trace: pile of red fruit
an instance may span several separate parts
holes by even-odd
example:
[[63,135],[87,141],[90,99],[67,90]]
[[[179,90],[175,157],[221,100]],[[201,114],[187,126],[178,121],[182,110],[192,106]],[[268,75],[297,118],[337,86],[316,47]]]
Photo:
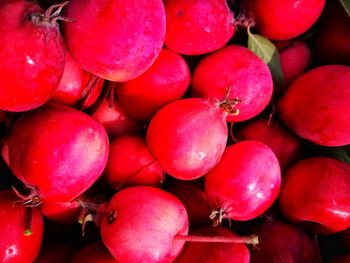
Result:
[[244,263],[252,262],[293,263],[350,262],[350,2],[346,0],[119,0],[72,0],[68,2],[53,0],[0,0],[0,145],[1,151],[0,174],[0,262],[145,263],[187,262]]

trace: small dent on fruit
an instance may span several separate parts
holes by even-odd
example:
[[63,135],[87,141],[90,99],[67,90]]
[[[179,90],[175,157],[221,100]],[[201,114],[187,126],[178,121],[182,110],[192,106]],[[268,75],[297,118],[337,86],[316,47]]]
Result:
[[117,213],[118,215],[117,211],[113,210],[111,212],[110,210],[107,216],[107,222],[110,224],[112,224],[115,220],[117,217]]
[[185,13],[184,10],[180,9],[178,11],[177,9],[176,15],[179,19],[180,18],[184,17]]
[[11,257],[15,256],[17,253],[17,248],[14,246],[9,246],[6,250],[6,257],[10,258]]

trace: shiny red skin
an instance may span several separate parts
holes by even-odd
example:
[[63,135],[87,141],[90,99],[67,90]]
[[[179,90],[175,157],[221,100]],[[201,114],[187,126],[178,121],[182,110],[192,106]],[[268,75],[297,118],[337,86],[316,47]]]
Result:
[[[176,259],[173,263],[192,263],[196,262],[207,263],[250,263],[250,254],[247,245],[242,243],[225,243],[187,242],[182,252]],[[201,227],[190,233],[191,235],[208,236],[213,236],[220,237],[218,236],[230,237],[228,236],[238,237],[238,235],[228,229],[220,227]]]
[[294,222],[307,224],[314,232],[322,234],[330,234],[339,232],[344,230],[350,226],[350,166],[336,159],[325,157],[312,157],[300,161],[291,167],[285,174],[279,198],[280,207],[284,215],[289,219]]
[[160,54],[152,65],[144,74],[133,80],[122,83],[116,89],[119,105],[131,116],[136,119],[143,121],[149,121],[160,108],[173,101],[180,99],[184,94],[190,83],[190,71],[185,61],[181,56],[174,52],[166,49],[163,49]]
[[1,19],[0,28],[0,70],[1,74],[0,81],[0,109],[2,110],[19,112],[26,111],[36,108],[48,101],[53,94],[59,83],[64,69],[65,50],[63,41],[59,31],[59,25],[55,22],[43,22],[35,23],[29,18],[34,17],[34,13],[41,14],[45,13],[39,6],[31,2],[22,0],[24,1],[13,1],[0,6],[0,12]]
[[238,116],[228,115],[226,121],[233,122],[243,121],[253,117],[260,113],[268,104],[272,96],[273,88],[273,84],[271,74],[266,64],[257,56],[245,47],[236,45],[229,45],[220,50],[203,58],[196,67],[192,77],[192,97],[215,98],[219,100],[224,99],[228,89],[230,86],[229,98],[233,99],[238,97],[241,101],[234,107],[240,111]]
[[43,220],[38,208],[33,208],[32,221],[32,234],[28,236],[24,235],[24,233],[26,226],[27,211],[25,207],[20,205],[21,204],[14,205],[19,199],[10,191],[0,191],[0,215],[1,219],[0,230],[0,262],[5,263],[33,262],[36,257],[38,256],[43,236]]
[[350,42],[350,19],[344,8],[340,5],[339,1],[329,1],[326,6],[322,15],[320,19],[318,30],[315,35],[313,39],[312,46],[315,53],[315,58],[318,63],[325,64],[335,64],[350,65],[350,48],[349,50]]
[[[89,81],[93,76],[89,73],[83,70],[73,59],[66,51],[65,65],[63,75],[57,89],[53,95],[51,99],[52,100],[65,105],[73,107],[77,105],[78,101],[80,100],[85,87],[88,85]],[[104,79],[98,79],[93,86],[92,90],[83,105],[84,110],[89,107],[96,101],[100,94],[104,83]]]
[[117,263],[119,262],[115,259],[113,257],[108,251],[103,244],[99,242],[95,242],[88,245],[79,250],[74,256],[70,262],[71,263]]
[[105,98],[101,103],[94,111],[91,116],[93,118],[97,121],[102,124],[102,125],[106,130],[110,138],[114,138],[123,134],[141,132],[143,129],[143,124],[131,117],[121,108],[117,102],[110,102],[108,98]]
[[283,75],[283,85],[285,89],[296,79],[306,72],[311,62],[311,53],[309,47],[302,41],[297,41],[284,48],[280,50],[279,49],[280,63]]
[[34,263],[65,263],[69,262],[76,250],[72,245],[63,243],[47,243],[42,246],[40,253],[36,260],[35,259]]
[[181,202],[173,195],[155,187],[145,186],[137,186],[124,189],[116,193],[111,199],[107,209],[109,216],[113,211],[116,216],[114,220],[109,220],[108,217],[103,218],[100,229],[103,242],[114,257],[120,262],[136,263],[143,262],[149,263],[154,262],[160,263],[171,262],[176,258],[183,248],[185,241],[179,240],[174,240],[174,235],[187,235],[188,231],[188,220],[185,208]]
[[104,173],[108,182],[113,188],[118,189],[122,187],[134,185],[141,185],[160,186],[165,176],[163,170],[155,159],[151,154],[146,144],[146,142],[143,136],[134,134],[127,134],[116,138],[110,142],[109,158]]
[[259,141],[265,144],[271,148],[275,154],[280,164],[281,170],[284,170],[300,158],[302,151],[302,147],[298,138],[281,124],[282,123],[273,120],[269,122],[269,120],[260,118],[253,121],[238,129],[236,133],[235,132],[235,137],[240,140],[254,140]]
[[70,201],[68,202],[61,202],[49,203],[45,203],[40,206],[40,209],[43,215],[47,218],[54,221],[65,224],[72,224],[77,223],[82,209],[78,202],[74,201]]
[[234,15],[228,6],[225,0],[208,0],[204,1],[200,0],[165,0],[164,2],[166,15],[166,28],[165,45],[176,52],[188,55],[196,55],[208,53],[222,48],[231,38],[234,34],[235,30],[234,23]]
[[228,133],[225,119],[227,113],[217,105],[216,101],[197,98],[189,98],[176,101],[169,104],[162,108],[152,119],[148,127],[146,138],[147,144],[151,152],[155,157],[163,168],[165,172],[178,179],[185,180],[190,180],[198,178],[202,176],[214,167],[219,161],[222,155],[226,145]]
[[279,102],[278,109],[282,121],[298,135],[303,138],[320,145],[329,146],[340,146],[350,144],[350,122],[348,122],[348,116],[350,116],[350,108],[348,107],[350,94],[349,84],[350,80],[350,67],[341,65],[328,65],[315,68],[309,71],[293,82]]
[[68,107],[56,104],[47,104],[39,109],[24,114],[21,119],[17,122],[10,135],[3,146],[2,153],[5,160],[14,174],[25,184],[35,186],[42,202],[63,202],[70,201],[78,196],[91,186],[102,173],[107,162],[109,146],[107,134],[105,130],[100,124],[84,113]]
[[251,251],[251,263],[264,263],[268,262],[273,263],[280,263],[284,262],[293,263],[302,263],[319,262],[319,260],[316,246],[312,239],[301,229],[293,225],[284,223],[277,220],[267,220],[264,222],[254,227],[251,231],[252,232],[259,237],[259,244]]
[[325,4],[325,0],[287,0],[282,1],[268,0],[242,0],[241,5],[244,13],[255,20],[257,29],[259,33],[268,38],[274,40],[287,40],[299,36],[305,32],[314,24],[321,14]]
[[135,1],[112,0],[108,1],[102,0],[87,0],[83,2],[79,0],[72,0],[65,10],[65,16],[76,20],[72,23],[65,23],[63,28],[65,41],[67,48],[74,59],[86,70],[93,74],[105,79],[118,82],[123,82],[136,78],[146,71],[151,65],[159,54],[163,45],[166,30],[164,5],[161,0]]
[[205,193],[200,181],[174,181],[176,180],[170,182],[166,188],[166,191],[175,195],[184,205],[188,214],[189,221],[191,228],[201,225],[209,225],[210,221],[209,216],[211,212],[211,209],[206,199]]
[[279,164],[277,158],[270,148],[261,142],[253,141],[244,141],[227,147],[218,165],[205,176],[205,192],[209,203],[214,210],[221,208],[225,213],[224,218],[242,221],[253,219],[262,214],[269,208],[276,199],[280,189],[281,179],[281,174]]

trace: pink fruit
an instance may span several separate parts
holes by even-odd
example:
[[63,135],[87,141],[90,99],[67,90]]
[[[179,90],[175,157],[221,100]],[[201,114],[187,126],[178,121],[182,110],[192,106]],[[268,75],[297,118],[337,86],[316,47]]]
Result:
[[77,223],[78,221],[81,210],[81,207],[78,202],[74,201],[68,201],[70,202],[65,202],[45,203],[40,206],[40,209],[42,213],[45,217],[49,219],[60,223],[69,224]]
[[229,8],[225,0],[209,0],[205,1],[197,0],[168,0],[164,1],[166,14],[166,30],[165,45],[169,48],[181,54],[194,55],[208,53],[216,50],[224,46],[234,34],[235,30],[233,22],[234,22],[234,14]]
[[165,176],[163,171],[148,149],[145,139],[140,135],[127,134],[116,138],[110,144],[109,157],[105,171],[105,177],[110,185],[115,189],[119,189],[126,186],[137,185],[141,185],[160,186]]
[[277,158],[270,148],[261,142],[253,141],[244,141],[227,147],[218,165],[211,170],[205,177],[205,192],[209,203],[214,210],[211,216],[214,220],[214,223],[220,223],[222,219],[226,218],[241,221],[253,219],[266,211],[276,199],[279,192],[281,181],[281,176],[280,169]]
[[[33,262],[38,255],[42,241],[43,233],[43,220],[38,208],[27,208],[19,204],[15,205],[15,202],[19,200],[11,191],[0,191],[0,215],[1,219],[0,230],[0,236],[1,240],[0,245],[0,262],[6,263],[27,262]],[[31,234],[25,234],[28,217],[28,209],[32,209]]]
[[119,104],[128,114],[136,119],[144,121],[149,121],[154,114],[161,108],[171,102],[180,99],[184,94],[190,83],[190,72],[186,63],[182,57],[176,53],[165,49],[164,48],[154,63],[146,72],[136,79],[122,83],[116,89]]
[[250,18],[254,18],[258,32],[271,40],[284,40],[293,38],[299,36],[310,28],[320,16],[325,4],[326,0],[289,0],[285,1],[265,0],[242,0],[241,3],[243,12]]
[[176,101],[169,104],[162,108],[152,119],[148,128],[146,138],[148,146],[150,150],[164,170],[165,172],[178,179],[189,180],[200,177],[209,171],[217,164],[221,157],[225,148],[227,140],[227,126],[225,120],[227,114],[219,105],[218,101],[195,98],[189,98]]
[[188,220],[185,208],[181,202],[174,196],[164,191],[157,188],[146,186],[138,186],[124,189],[119,192],[110,200],[107,211],[108,215],[102,220],[101,227],[101,234],[103,242],[114,257],[119,262],[137,263],[142,262],[160,262],[158,263],[172,262],[181,251],[185,242],[181,240],[173,240],[177,234],[183,235],[187,235],[188,231]]
[[3,147],[2,152],[3,156],[13,173],[23,182],[28,186],[33,186],[42,202],[61,202],[70,201],[78,196],[94,183],[101,174],[107,162],[108,154],[108,138],[105,129],[98,123],[89,116],[84,113],[68,107],[55,104],[47,104],[39,109],[24,114],[14,127],[10,136],[6,141]]
[[104,246],[103,244],[99,242],[95,242],[88,245],[79,250],[74,256],[70,262],[73,263],[117,263],[119,262],[115,259],[113,257]]
[[53,94],[59,83],[63,72],[65,52],[63,41],[59,31],[59,27],[57,22],[58,16],[51,8],[45,12],[35,3],[24,1],[11,1],[0,6],[0,15],[2,18],[0,25],[0,70],[1,74],[0,81],[0,109],[8,111],[26,111],[38,107],[48,101]]
[[298,162],[287,171],[283,182],[279,199],[280,206],[282,211],[287,218],[294,222],[303,223],[317,233],[326,234],[335,233],[344,230],[350,226],[350,194],[349,190],[350,184],[350,166],[336,159],[325,157],[312,157]]
[[135,132],[139,132],[143,130],[143,126],[142,123],[129,116],[119,105],[116,101],[110,101],[108,97],[103,99],[103,100],[94,110],[91,116],[100,123],[104,126],[110,138],[114,138],[123,134],[131,133]]
[[311,53],[309,47],[302,41],[298,41],[291,44],[284,48],[279,50],[280,60],[281,67],[283,75],[283,84],[284,90],[296,79],[302,75],[306,71],[309,66],[311,62]]
[[[250,256],[249,251],[246,244],[228,243],[187,242],[181,254],[175,259],[174,263],[192,263],[196,262],[207,263],[225,263],[230,262],[249,263]],[[235,236],[239,237],[234,233],[231,230],[219,227],[203,227],[195,230],[190,234],[201,236],[201,235],[210,236],[215,236],[219,237],[222,236],[226,237]]]
[[258,119],[251,122],[239,129],[235,135],[239,140],[254,140],[259,141],[265,144],[273,150],[279,162],[281,169],[284,170],[297,160],[301,156],[302,148],[300,143],[297,137],[288,130],[280,123],[276,121],[269,121],[265,119]]
[[319,262],[317,249],[313,241],[304,231],[293,225],[284,223],[277,220],[267,220],[264,222],[254,227],[252,231],[259,237],[259,243],[256,248],[252,250],[251,257],[251,263],[264,263],[268,262],[272,263],[291,262],[300,263]]
[[347,85],[350,81],[350,67],[341,65],[329,65],[315,68],[309,71],[293,82],[279,102],[279,111],[281,119],[299,136],[320,145],[329,146],[340,146],[350,144],[350,124],[347,119],[350,114],[349,102],[350,90]]
[[227,121],[233,122],[243,121],[252,118],[261,112],[268,104],[271,98],[273,89],[273,84],[271,74],[266,64],[257,56],[245,47],[236,45],[228,45],[222,49],[202,59],[197,66],[193,74],[192,81],[192,95],[197,97],[223,99],[229,88],[229,98],[232,99],[238,98],[239,101],[235,108],[239,110],[238,116],[231,115],[227,116]]
[[83,98],[84,92],[87,87],[91,87],[91,93],[85,95],[88,95],[84,103],[83,108],[87,108],[91,106],[97,99],[101,92],[104,81],[83,70],[73,59],[67,51],[66,53],[65,65],[62,78],[59,84],[57,89],[53,95],[51,99],[52,100],[68,106],[77,106],[77,103]]
[[139,76],[149,68],[159,54],[163,45],[165,34],[165,15],[164,6],[161,0],[137,1],[113,0],[108,1],[102,0],[89,0],[83,1],[77,0],[72,0],[66,10],[64,15],[75,20],[71,23],[65,23],[63,28],[66,45],[73,58],[86,70],[93,74],[105,79],[120,82],[131,80]]

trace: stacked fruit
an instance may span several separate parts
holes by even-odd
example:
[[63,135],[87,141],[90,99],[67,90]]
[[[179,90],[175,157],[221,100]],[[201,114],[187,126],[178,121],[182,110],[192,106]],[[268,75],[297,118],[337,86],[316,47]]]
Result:
[[[350,164],[349,150],[350,138],[349,109],[350,88],[350,3],[346,0],[333,1],[319,0],[245,0],[237,1],[215,0],[157,0],[137,1],[115,0],[56,1],[2,0],[0,4],[0,142],[2,159],[0,165],[0,212],[3,216],[0,226],[0,262],[118,262],[122,263],[145,262],[296,262],[348,262],[350,255]],[[324,248],[333,243],[334,251]]]

